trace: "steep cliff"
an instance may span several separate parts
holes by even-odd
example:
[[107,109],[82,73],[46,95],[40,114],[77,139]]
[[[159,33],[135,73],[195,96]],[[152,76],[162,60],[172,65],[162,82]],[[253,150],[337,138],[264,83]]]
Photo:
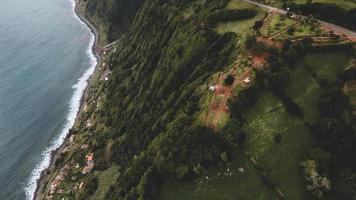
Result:
[[119,38],[123,33],[127,32],[137,12],[143,4],[144,0],[89,0],[81,0],[77,2],[82,6],[82,9],[84,9],[85,17],[91,21],[100,31],[102,37],[108,42],[113,41]]

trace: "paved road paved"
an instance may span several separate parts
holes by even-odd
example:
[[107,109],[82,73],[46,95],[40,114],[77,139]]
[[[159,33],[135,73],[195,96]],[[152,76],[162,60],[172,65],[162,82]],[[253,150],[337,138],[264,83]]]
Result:
[[[356,41],[356,32],[353,31],[342,27],[328,22],[322,20],[318,20],[322,26],[326,27],[326,28],[335,32],[336,33],[341,33],[347,35],[351,40]],[[270,6],[253,1],[249,0],[243,0],[246,2],[257,5],[258,6],[271,11],[277,12],[281,14],[287,14],[288,11]]]

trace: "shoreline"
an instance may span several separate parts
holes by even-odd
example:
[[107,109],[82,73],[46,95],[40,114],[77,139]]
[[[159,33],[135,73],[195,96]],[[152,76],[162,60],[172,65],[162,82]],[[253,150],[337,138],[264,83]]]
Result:
[[[96,65],[94,67],[94,71],[90,75],[88,79],[86,80],[87,84],[85,88],[82,92],[83,92],[82,96],[80,97],[79,108],[76,114],[74,121],[74,125],[69,128],[71,128],[74,126],[83,110],[84,103],[86,102],[89,87],[94,74],[96,73],[97,69],[101,62],[101,58],[99,54],[94,50],[98,46],[99,38],[100,37],[94,25],[88,20],[80,13],[78,0],[71,0],[74,4],[74,16],[79,18],[77,19],[86,26],[87,26],[89,30],[94,36],[94,41],[90,49],[91,50],[91,54],[95,57],[96,61]],[[32,200],[39,199],[42,195],[42,191],[46,183],[48,177],[47,172],[53,166],[56,159],[66,146],[66,142],[67,142],[71,135],[68,128],[65,138],[64,136],[63,143],[59,145],[59,147],[51,151],[49,157],[50,157],[49,164],[46,168],[41,171],[40,176],[36,184],[36,188],[34,192]],[[77,80],[79,81],[85,74],[85,73]],[[75,95],[74,92],[72,97]],[[86,69],[89,70],[90,68]]]

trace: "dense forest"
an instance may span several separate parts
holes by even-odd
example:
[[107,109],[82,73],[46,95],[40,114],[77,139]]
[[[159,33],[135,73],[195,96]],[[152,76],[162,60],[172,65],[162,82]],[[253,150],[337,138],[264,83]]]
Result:
[[[111,162],[120,166],[119,177],[106,196],[107,199],[153,199],[162,178],[172,175],[182,178],[195,176],[200,173],[205,167],[217,165],[227,161],[233,148],[226,139],[217,134],[213,134],[211,129],[196,124],[194,115],[199,109],[199,93],[197,89],[209,76],[221,69],[229,63],[231,54],[236,50],[234,45],[238,39],[234,33],[219,35],[212,29],[215,22],[226,18],[222,10],[215,11],[225,5],[226,1],[207,1],[203,3],[187,1],[166,1],[156,0],[143,3],[130,28],[110,55],[108,61],[112,70],[112,79],[107,83],[107,87],[104,92],[105,101],[97,119],[99,124],[104,124],[107,128],[105,132],[100,132],[92,142],[97,158],[97,169],[104,170],[110,166],[100,155],[109,139],[114,139]],[[232,11],[234,19],[254,16],[253,11]],[[97,12],[107,13],[105,9],[97,7]],[[83,199],[88,193],[84,194],[78,198]],[[105,5],[105,1],[98,1]],[[226,155],[223,160],[221,155]]]
[[86,0],[82,0],[85,5],[85,17],[92,21],[100,31],[100,37],[105,38],[108,42],[116,39],[128,30],[138,10],[142,5],[144,0],[112,0],[102,1]]

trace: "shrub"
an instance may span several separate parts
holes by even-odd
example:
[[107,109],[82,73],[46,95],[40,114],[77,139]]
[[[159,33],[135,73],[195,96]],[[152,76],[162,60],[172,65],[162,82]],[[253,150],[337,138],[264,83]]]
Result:
[[322,198],[323,197],[325,192],[329,191],[331,189],[330,182],[326,177],[320,176],[318,172],[317,171],[317,166],[315,161],[313,160],[307,160],[305,161],[304,161],[300,164],[303,168],[304,175],[307,182],[307,189],[312,192],[313,195],[318,198]]
[[230,86],[234,83],[235,79],[234,76],[230,75],[224,80],[224,84],[228,86]]
[[248,19],[253,17],[257,14],[256,10],[252,9],[222,9],[216,11],[212,14],[210,16],[208,19],[208,22],[210,26],[214,26],[219,22],[235,21],[244,19]]

